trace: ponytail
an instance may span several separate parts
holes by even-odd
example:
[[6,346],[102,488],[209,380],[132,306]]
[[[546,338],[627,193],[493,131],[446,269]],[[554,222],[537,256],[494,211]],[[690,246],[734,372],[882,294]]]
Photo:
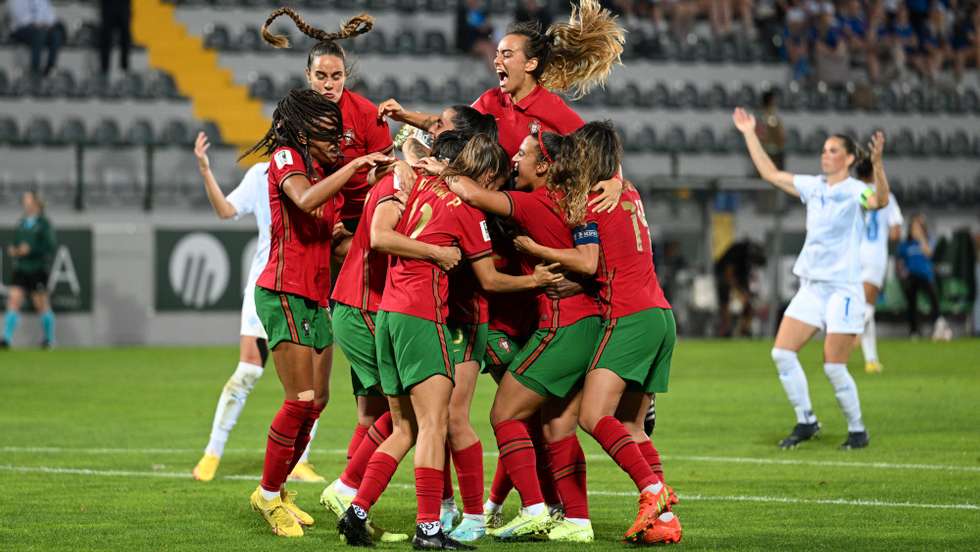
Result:
[[289,48],[289,41],[285,35],[275,35],[268,29],[274,20],[283,15],[288,16],[302,33],[318,41],[308,53],[307,64],[307,69],[311,68],[316,57],[324,55],[331,55],[340,58],[345,65],[345,71],[349,77],[353,69],[346,64],[346,53],[337,41],[353,38],[371,31],[374,24],[374,17],[364,13],[355,16],[344,23],[337,32],[330,33],[309,24],[293,8],[281,7],[272,12],[266,20],[261,29],[261,35],[264,41],[276,48]]

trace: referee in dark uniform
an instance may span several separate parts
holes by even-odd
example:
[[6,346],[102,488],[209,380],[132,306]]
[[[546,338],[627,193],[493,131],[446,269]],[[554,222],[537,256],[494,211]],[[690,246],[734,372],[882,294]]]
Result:
[[35,191],[24,192],[22,199],[24,215],[18,222],[13,242],[6,248],[6,253],[13,262],[12,284],[10,285],[4,324],[4,332],[0,347],[8,348],[20,318],[19,312],[26,295],[30,294],[35,310],[39,313],[44,333],[42,347],[49,348],[54,345],[55,327],[54,313],[51,308],[47,286],[49,277],[49,272],[56,246],[53,228],[44,214],[44,203]]

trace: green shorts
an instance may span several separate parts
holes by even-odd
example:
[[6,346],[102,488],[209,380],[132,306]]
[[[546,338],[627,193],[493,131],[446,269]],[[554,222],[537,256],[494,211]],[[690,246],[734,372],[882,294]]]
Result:
[[488,324],[461,324],[449,319],[448,324],[452,337],[451,344],[451,350],[456,364],[473,361],[482,363],[486,351],[488,330]]
[[658,393],[667,391],[672,354],[676,340],[676,327],[671,309],[651,308],[626,316],[606,321],[602,335],[592,357],[589,369],[608,369],[626,381],[628,390]]
[[375,314],[337,302],[333,309],[333,332],[337,343],[349,362],[354,396],[382,395],[378,388],[380,380],[375,343]]
[[267,333],[269,350],[273,350],[281,342],[286,341],[313,348],[319,351],[331,346],[333,341],[329,311],[315,301],[292,294],[276,292],[257,286],[255,290],[255,300],[256,312]]
[[525,345],[508,366],[509,371],[524,386],[542,396],[566,397],[578,387],[585,375],[593,352],[602,328],[602,319],[597,316],[589,316],[567,327],[536,330]]
[[376,319],[377,323],[375,341],[382,392],[389,396],[406,395],[413,386],[433,376],[441,375],[453,379],[454,375],[454,360],[450,350],[451,336],[449,329],[446,325],[414,316],[384,311],[379,311]]
[[488,330],[482,372],[487,373],[496,368],[506,368],[516,356],[521,348],[521,343],[509,335],[499,330]]

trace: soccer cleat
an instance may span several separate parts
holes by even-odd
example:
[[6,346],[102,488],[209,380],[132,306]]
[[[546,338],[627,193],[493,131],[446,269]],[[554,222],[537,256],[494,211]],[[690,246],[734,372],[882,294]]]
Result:
[[638,502],[638,512],[635,520],[633,524],[624,535],[624,539],[629,542],[639,542],[643,534],[648,528],[652,526],[659,515],[667,510],[669,506],[669,495],[666,485],[662,485],[660,491],[654,494],[648,491],[641,492]]
[[[358,507],[351,505],[337,523],[337,527],[341,540],[351,546],[366,547],[373,547],[374,543],[368,530],[366,513]],[[358,513],[363,514],[359,517]]]
[[319,500],[321,504],[336,515],[338,519],[341,518],[350,506],[354,496],[341,493],[337,491],[335,486],[339,480],[335,480],[326,486],[322,492]]
[[579,525],[563,518],[562,520],[555,522],[548,534],[548,540],[555,542],[590,543],[594,541],[594,532],[590,521],[587,525]]
[[460,542],[446,535],[441,528],[441,521],[435,534],[429,535],[424,526],[435,525],[435,523],[418,524],[415,535],[412,540],[413,548],[417,550],[475,550],[475,547]]
[[323,477],[316,473],[312,465],[308,462],[301,462],[296,464],[296,465],[288,477],[289,480],[308,482],[323,482],[326,480]]
[[498,529],[504,525],[503,516],[502,518],[502,513],[500,510],[493,512],[484,511],[484,515],[485,521],[485,525],[488,531]]
[[846,440],[840,447],[840,449],[845,450],[864,448],[869,445],[869,437],[867,431],[862,431],[858,432],[849,432]]
[[790,449],[795,448],[801,443],[815,437],[819,432],[821,428],[820,422],[816,421],[810,424],[804,424],[800,423],[796,424],[791,434],[779,442],[778,446],[782,449]]
[[537,515],[533,516],[529,514],[522,508],[518,515],[508,523],[496,529],[488,531],[491,536],[503,540],[546,535],[550,530],[554,522],[547,510]]
[[464,516],[456,527],[447,535],[452,539],[462,542],[473,542],[485,536],[487,532],[487,527],[483,519],[477,520]]
[[389,543],[402,542],[409,540],[409,535],[401,533],[396,533],[390,532],[374,523],[372,520],[368,519],[366,524],[368,532],[373,540],[377,542]]
[[[643,544],[659,544],[676,543],[680,541],[682,537],[682,529],[678,518],[673,513],[667,512],[658,517],[655,521],[653,525],[644,532],[641,540]],[[668,518],[666,521],[662,518]]]
[[866,373],[871,374],[880,374],[883,370],[883,365],[879,361],[875,360],[876,361],[869,361],[865,363],[865,368]]
[[669,504],[668,509],[674,505],[678,504],[680,501],[678,496],[672,487],[668,485],[664,484],[668,492],[669,496]]
[[452,508],[450,509],[442,509],[440,515],[440,523],[443,531],[447,533],[451,532],[455,524],[456,517],[458,513],[458,509]]
[[548,508],[549,514],[553,521],[557,522],[563,520],[565,513],[564,508],[562,504],[557,504],[553,505],[549,505]]
[[5,339],[0,339],[0,350],[6,350],[10,348],[10,343]]
[[296,492],[288,492],[284,489],[281,489],[280,496],[283,505],[286,509],[296,520],[301,526],[312,526],[315,522],[314,518],[309,514],[304,511],[295,503],[294,498],[297,494]]
[[213,480],[220,461],[221,457],[206,453],[199,461],[192,471],[192,474],[195,480],[206,482]]
[[300,537],[304,534],[301,526],[283,504],[281,498],[277,497],[271,500],[265,500],[261,493],[261,488],[257,487],[250,497],[250,502],[252,509],[260,513],[270,526],[273,533],[279,536],[292,537]]

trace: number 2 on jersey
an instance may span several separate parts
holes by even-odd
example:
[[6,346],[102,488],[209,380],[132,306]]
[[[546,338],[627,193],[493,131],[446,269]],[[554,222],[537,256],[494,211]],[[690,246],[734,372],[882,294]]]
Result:
[[640,225],[644,228],[648,227],[643,206],[641,201],[623,201],[620,206],[630,214],[636,242],[636,248],[638,252],[643,252],[643,243]]
[[[421,215],[418,221],[409,236],[410,238],[415,239],[424,229],[432,217],[433,212],[431,206],[427,203],[422,205],[419,210]],[[417,201],[412,206],[408,220],[411,220],[419,207]]]

